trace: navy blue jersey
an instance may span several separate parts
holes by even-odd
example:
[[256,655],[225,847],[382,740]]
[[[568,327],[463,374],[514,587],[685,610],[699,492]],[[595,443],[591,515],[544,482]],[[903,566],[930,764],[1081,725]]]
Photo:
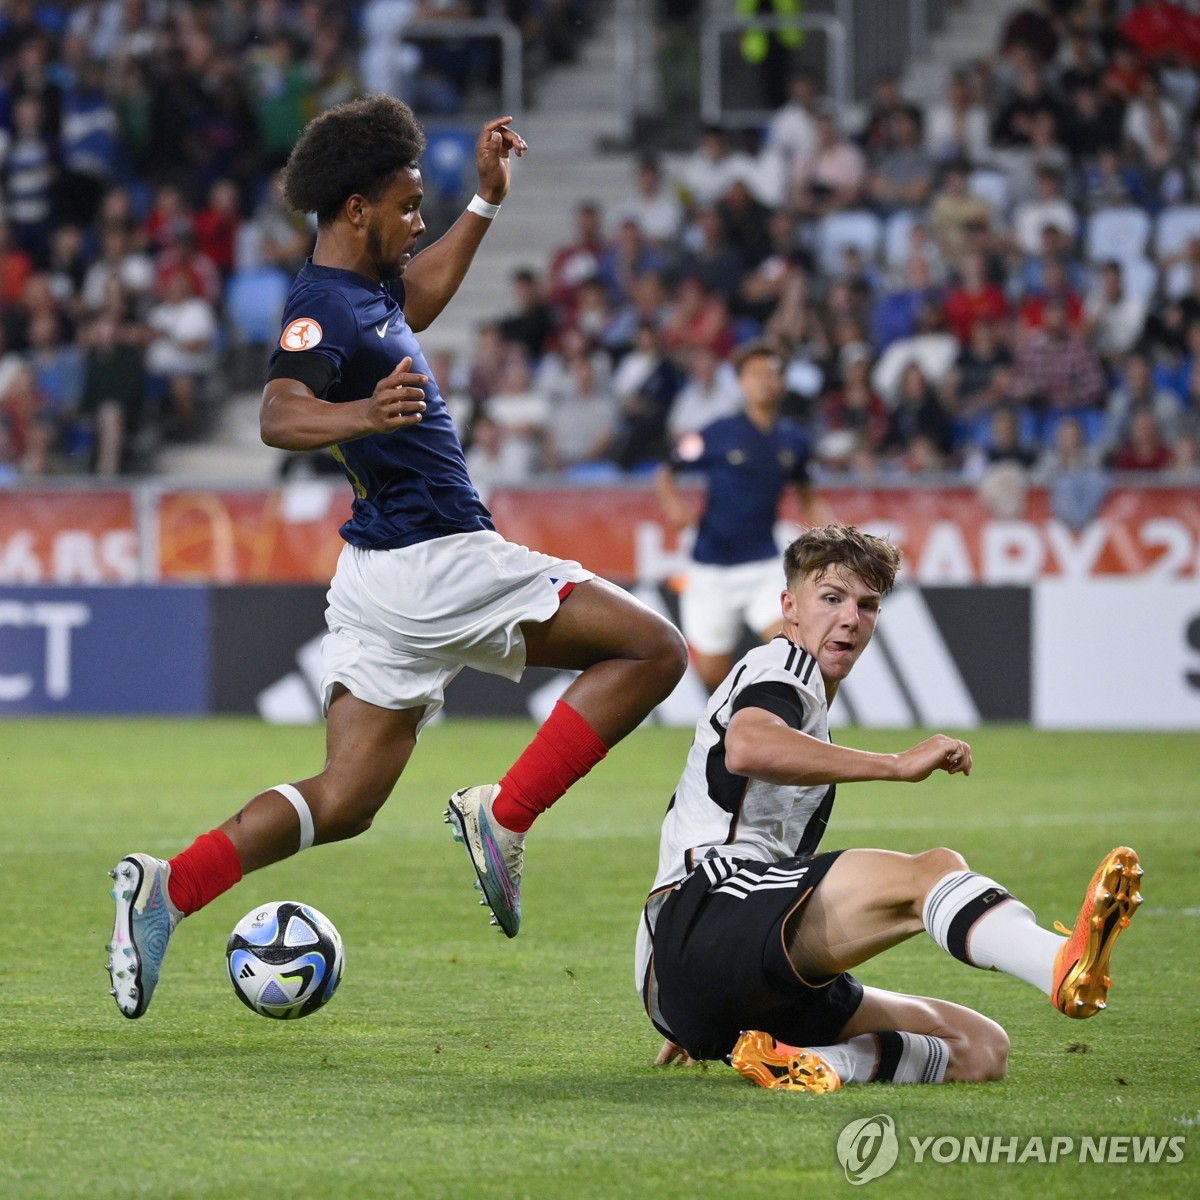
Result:
[[808,483],[809,440],[803,429],[793,421],[780,418],[769,432],[764,432],[743,413],[715,421],[698,433],[682,438],[671,462],[676,470],[703,473],[709,487],[692,554],[696,562],[726,566],[775,558],[780,553],[773,534],[781,494],[787,485]]
[[296,378],[310,387],[320,398],[335,403],[369,398],[379,380],[391,373],[402,358],[412,357],[412,371],[430,377],[425,389],[426,410],[418,425],[352,440],[330,447],[354,487],[352,517],[340,528],[344,540],[366,549],[396,548],[455,533],[494,529],[491,517],[469,477],[459,437],[422,350],[402,311],[403,287],[398,280],[388,287],[351,271],[315,265],[311,261],[297,275],[285,307],[281,340],[270,358],[269,378]]

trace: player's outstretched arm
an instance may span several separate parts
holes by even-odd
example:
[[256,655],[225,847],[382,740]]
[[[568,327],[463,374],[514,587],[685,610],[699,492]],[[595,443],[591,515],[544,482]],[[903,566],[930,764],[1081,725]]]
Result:
[[[443,236],[413,257],[404,275],[405,293],[404,309],[406,321],[415,332],[420,332],[432,323],[457,291],[492,220],[467,209]],[[488,204],[499,205],[507,195],[511,181],[510,154],[522,157],[528,145],[511,127],[512,116],[494,118],[485,124],[476,145],[476,163],[479,177],[478,196]]]
[[938,769],[953,774],[969,775],[972,769],[971,748],[966,742],[938,733],[906,751],[894,754],[869,752],[827,742],[796,730],[779,717],[763,709],[746,708],[733,714],[726,736],[726,765],[732,773],[781,785],[810,786],[832,783],[875,781],[921,781]]
[[411,371],[412,359],[405,356],[390,374],[379,381],[370,397],[346,403],[332,403],[319,399],[306,384],[294,379],[278,378],[270,380],[264,388],[260,411],[260,435],[266,445],[291,451],[311,451],[354,440],[375,433],[389,432],[419,423],[426,408],[423,389],[429,377]]

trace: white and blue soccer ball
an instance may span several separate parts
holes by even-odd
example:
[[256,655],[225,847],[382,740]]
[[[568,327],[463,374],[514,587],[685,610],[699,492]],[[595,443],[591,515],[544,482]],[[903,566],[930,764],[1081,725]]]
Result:
[[226,958],[229,977],[236,995],[248,1008],[265,1017],[286,1020],[308,1016],[330,1001],[342,978],[345,955],[342,939],[331,921],[312,906],[296,901],[269,902],[250,911],[235,927],[227,943]]

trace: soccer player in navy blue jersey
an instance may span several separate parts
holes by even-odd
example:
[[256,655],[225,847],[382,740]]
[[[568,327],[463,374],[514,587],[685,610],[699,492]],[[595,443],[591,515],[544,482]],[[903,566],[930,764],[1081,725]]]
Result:
[[800,425],[779,415],[785,390],[783,350],[771,340],[755,339],[740,346],[733,360],[744,403],[741,413],[714,421],[698,433],[684,435],[656,477],[657,492],[669,522],[678,532],[696,523],[692,508],[676,482],[677,472],[697,473],[705,478],[707,493],[695,538],[686,588],[681,596],[680,622],[697,671],[710,693],[728,674],[744,626],[768,641],[780,628],[779,599],[784,582],[774,528],[782,495],[791,487],[807,523],[821,523],[829,518],[809,481],[810,440]]
[[671,623],[573,561],[556,559],[508,542],[498,534],[466,471],[459,439],[417,339],[453,297],[510,187],[510,156],[528,148],[505,116],[486,123],[475,147],[480,190],[448,232],[420,253],[423,133],[406,104],[376,95],[333,108],[309,123],[285,167],[285,195],[292,208],[317,214],[317,245],[292,287],[262,398],[261,437],[270,445],[297,452],[328,448],[343,466],[355,492],[339,564],[329,592],[322,686],[327,722],[327,761],[317,775],[262,791],[233,816],[169,861],[132,853],[114,868],[116,916],[109,964],[117,1005],[128,1018],[144,1014],[156,986],[168,939],[182,917],[202,907],[251,872],[315,844],[353,837],[367,829],[404,770],[423,725],[442,707],[444,689],[465,665],[517,679],[528,664],[580,672],[533,740],[499,783],[466,788],[452,796],[446,816],[465,845],[495,922],[510,938],[519,931],[523,842],[530,824],[671,692],[686,666],[686,647]]

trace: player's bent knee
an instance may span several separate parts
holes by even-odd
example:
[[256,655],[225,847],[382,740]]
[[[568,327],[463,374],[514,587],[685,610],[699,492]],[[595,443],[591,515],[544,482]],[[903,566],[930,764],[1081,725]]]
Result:
[[952,872],[969,870],[966,861],[959,852],[945,847],[941,847],[926,851],[914,856],[914,862],[918,865],[927,884],[931,886],[939,879]]
[[1000,1080],[1006,1076],[1010,1043],[1008,1035],[1000,1025],[979,1013],[971,1013],[969,1021],[964,1024],[961,1019],[955,1022],[959,1027],[951,1041],[951,1067],[947,1077],[961,1082],[984,1082]]

